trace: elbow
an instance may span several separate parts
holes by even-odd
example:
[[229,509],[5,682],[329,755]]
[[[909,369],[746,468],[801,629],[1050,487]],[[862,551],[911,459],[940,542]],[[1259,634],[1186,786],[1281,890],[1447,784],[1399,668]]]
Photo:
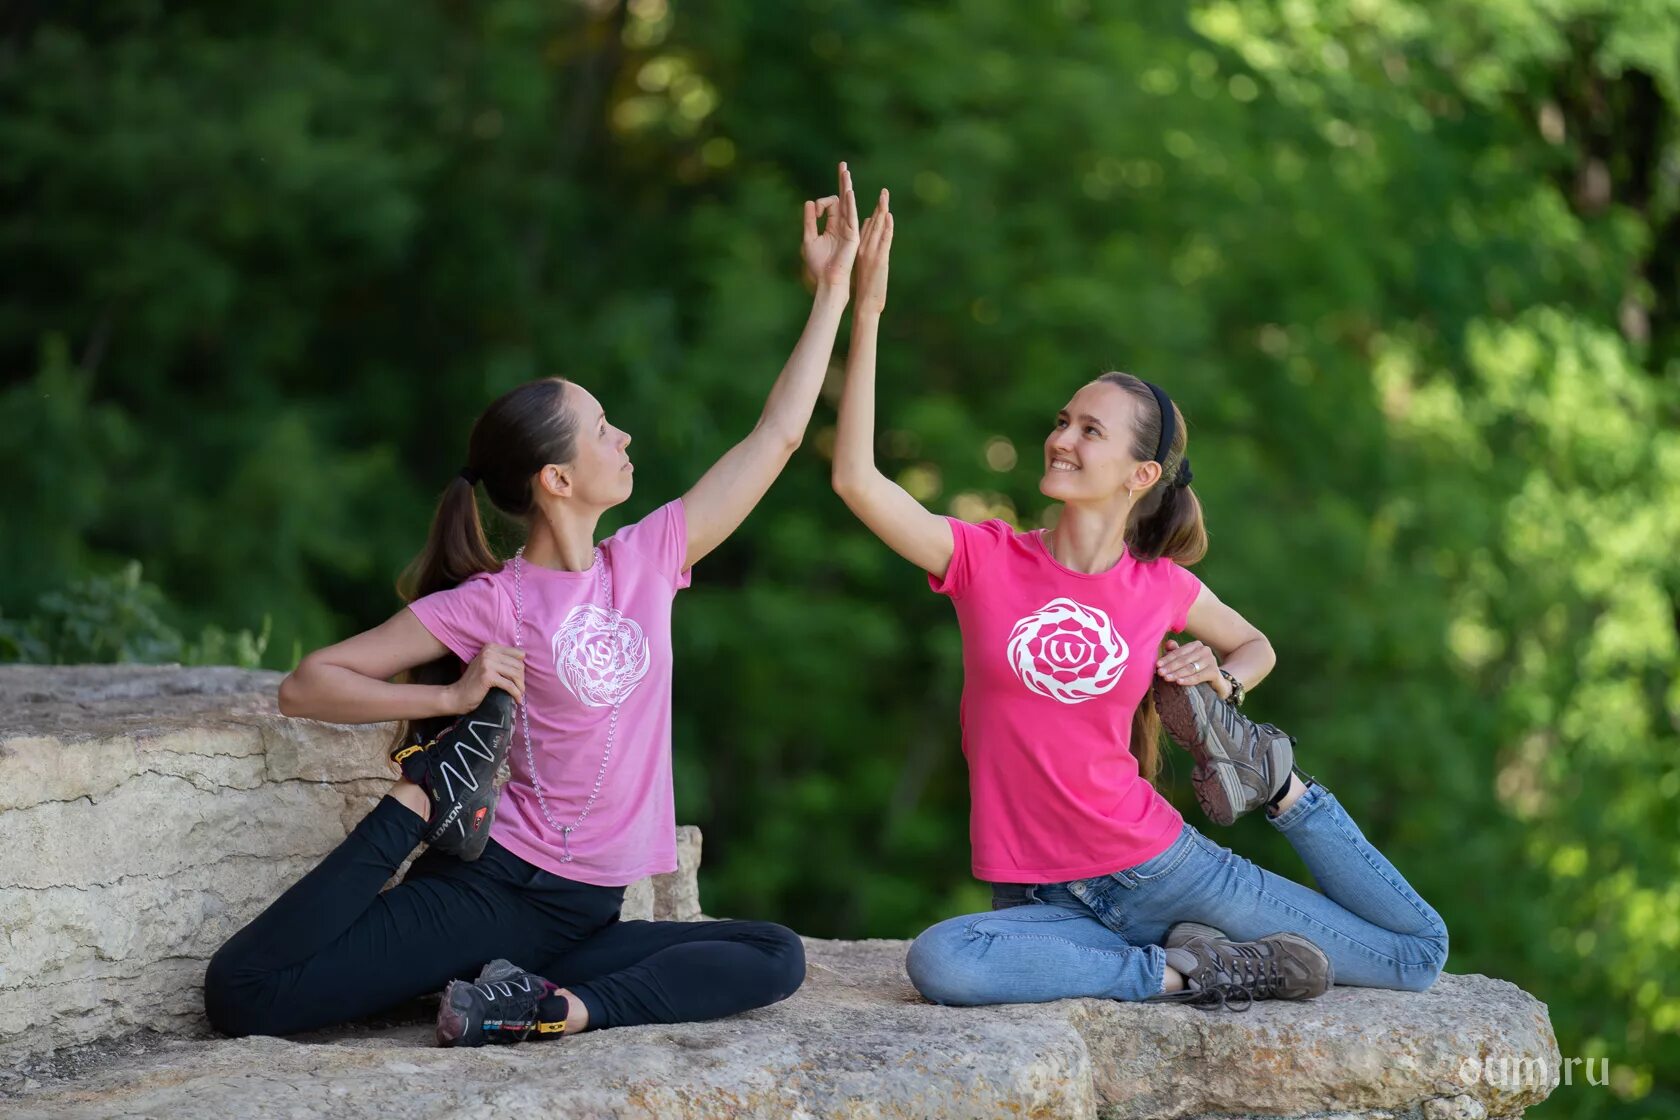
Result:
[[770,442],[785,459],[791,457],[803,443],[805,432],[803,427],[795,428],[773,423],[761,424],[758,434],[761,438]]
[[280,714],[290,717],[307,717],[309,713],[308,703],[310,671],[313,663],[311,655],[305,657],[294,670],[284,677],[279,685],[277,701]]
[[831,484],[834,491],[849,507],[854,497],[860,492],[861,479],[856,471],[843,468],[837,464],[831,475]]
[[282,715],[290,717],[299,716],[297,691],[299,687],[296,680],[296,670],[283,678],[279,686],[277,699],[278,709]]

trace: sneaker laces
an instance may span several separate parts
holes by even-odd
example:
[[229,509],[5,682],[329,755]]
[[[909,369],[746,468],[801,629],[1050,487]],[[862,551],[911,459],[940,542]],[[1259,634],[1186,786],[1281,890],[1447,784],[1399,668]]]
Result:
[[1247,1011],[1257,999],[1275,998],[1285,982],[1275,951],[1271,947],[1249,942],[1227,942],[1215,946],[1210,943],[1199,967],[1185,979],[1196,986],[1189,990],[1184,1001],[1193,1005],[1210,1005],[1221,1009],[1242,1012]]
[[504,1040],[524,1040],[537,1026],[537,1010],[543,999],[558,990],[558,986],[534,974],[526,972],[502,979],[475,982],[470,986],[487,1001],[484,1016],[485,1024],[500,1020],[499,1035]]

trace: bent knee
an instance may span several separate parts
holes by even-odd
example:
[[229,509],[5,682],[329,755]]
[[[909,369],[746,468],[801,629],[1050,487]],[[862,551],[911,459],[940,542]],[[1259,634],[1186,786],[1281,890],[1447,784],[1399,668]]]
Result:
[[1444,930],[1438,935],[1427,935],[1418,937],[1418,951],[1416,959],[1408,962],[1402,971],[1400,989],[1417,992],[1427,991],[1439,978],[1448,958],[1448,939]]
[[974,969],[963,950],[965,938],[950,921],[928,928],[914,940],[908,952],[905,968],[910,982],[923,997],[934,1003],[950,1006],[976,1006],[991,1002],[980,989]]
[[788,927],[766,922],[757,939],[765,946],[770,961],[771,983],[777,1001],[793,995],[803,984],[806,974],[806,956],[802,938]]
[[264,1002],[260,997],[262,986],[260,980],[243,967],[238,957],[225,946],[213,955],[206,969],[203,995],[206,1015],[212,1027],[220,1033],[233,1037],[277,1033],[266,1017],[255,1009]]

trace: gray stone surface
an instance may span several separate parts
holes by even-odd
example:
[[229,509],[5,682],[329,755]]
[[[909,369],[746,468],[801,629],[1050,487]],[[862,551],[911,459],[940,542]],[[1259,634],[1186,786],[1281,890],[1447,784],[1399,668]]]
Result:
[[[1516,1116],[1548,1094],[1559,1055],[1544,1005],[1503,980],[1449,974],[1424,994],[1338,988],[1310,1003],[1262,1003],[1241,1014],[1095,1000],[975,1009],[940,1008],[922,1001],[904,978],[905,942],[808,942],[808,983],[788,1002],[720,1022],[591,1032],[563,1042],[456,1052],[431,1047],[430,999],[371,1023],[289,1040],[212,1038],[199,1011],[199,984],[208,954],[342,837],[389,782],[385,729],[340,727],[279,717],[272,704],[277,676],[220,669],[0,667],[0,1116],[68,1120],[114,1117],[499,1117],[517,1113],[641,1117],[1027,1117],[1128,1120],[1287,1115],[1325,1120],[1497,1120]],[[698,918],[699,833],[683,829],[679,872],[635,885],[627,897],[627,917]],[[1520,1082],[1477,1075],[1496,1067],[1530,1071]]]
[[1121,1120],[1254,1115],[1430,1118],[1514,1117],[1546,1095],[1547,1088],[1465,1083],[1463,1058],[1505,1054],[1556,1063],[1556,1048],[1543,1006],[1506,982],[1450,974],[1423,995],[1338,988],[1315,1002],[1262,1004],[1243,1014],[1091,1000],[979,1009],[940,1008],[923,1002],[903,977],[904,942],[808,942],[808,980],[799,993],[782,1004],[719,1022],[592,1032],[561,1042],[467,1050],[433,1049],[428,1022],[324,1032],[300,1040],[154,1040],[137,1054],[107,1053],[63,1081],[38,1071],[34,1084],[0,1082],[16,1120],[92,1120],[105,1117],[268,1118],[331,1115],[341,1120],[538,1115],[640,1117],[1030,1117]]
[[[0,1053],[78,1043],[141,1027],[181,1032],[201,1026],[200,981],[209,954],[342,839],[395,776],[386,759],[390,726],[349,727],[281,717],[274,704],[279,674],[221,668],[0,666],[0,993]],[[698,830],[679,832],[679,872],[634,884],[626,894],[625,917],[697,918]]]

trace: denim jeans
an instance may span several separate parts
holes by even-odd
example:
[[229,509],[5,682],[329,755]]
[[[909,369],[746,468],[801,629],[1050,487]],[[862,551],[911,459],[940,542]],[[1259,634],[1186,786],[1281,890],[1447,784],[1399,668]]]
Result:
[[1103,876],[1048,885],[994,884],[993,911],[947,919],[922,932],[910,949],[906,970],[921,994],[936,1003],[967,1006],[1089,997],[1141,1000],[1163,991],[1165,955],[1161,942],[1173,922],[1192,921],[1214,926],[1234,940],[1251,940],[1279,931],[1303,935],[1328,954],[1338,984],[1420,991],[1432,985],[1447,959],[1448,933],[1442,919],[1365,838],[1334,795],[1315,783],[1288,810],[1269,821],[1300,854],[1323,893],[1268,872],[1209,839],[1187,823],[1168,850],[1134,867]]

